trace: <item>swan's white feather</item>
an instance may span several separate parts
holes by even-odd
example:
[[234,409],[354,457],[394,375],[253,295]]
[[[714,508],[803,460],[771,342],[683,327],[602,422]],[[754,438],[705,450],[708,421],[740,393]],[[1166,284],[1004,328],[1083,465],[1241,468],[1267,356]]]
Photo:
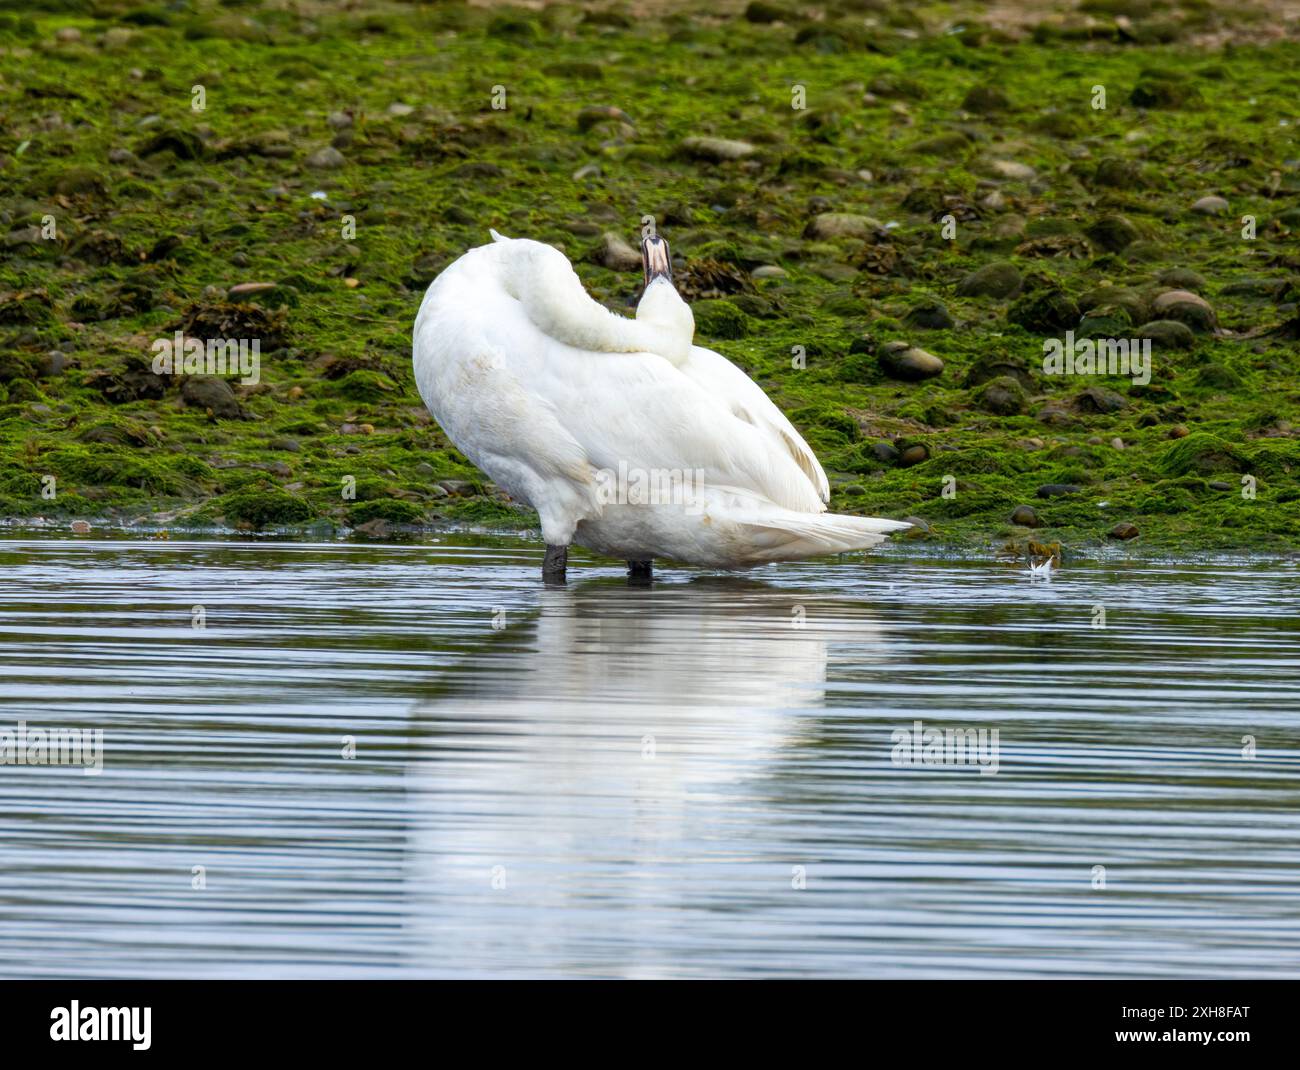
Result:
[[[824,472],[802,437],[757,385],[721,355],[689,343],[693,324],[685,304],[670,290],[647,291],[635,321],[611,312],[590,299],[564,255],[537,242],[504,238],[492,231],[493,244],[470,250],[431,283],[416,321],[413,341],[416,382],[432,414],[459,449],[509,494],[537,509],[547,543],[562,545],[575,541],[599,552],[630,559],[666,558],[719,567],[734,567],[868,547],[906,523],[824,514],[829,489]],[[698,473],[699,498],[691,505],[605,503],[597,492],[597,473],[619,470]]]

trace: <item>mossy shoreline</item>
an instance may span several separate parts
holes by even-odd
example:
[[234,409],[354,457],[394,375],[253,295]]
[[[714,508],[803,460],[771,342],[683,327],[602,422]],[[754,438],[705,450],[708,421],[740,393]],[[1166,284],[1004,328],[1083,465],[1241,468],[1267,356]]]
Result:
[[[1229,18],[1203,3],[1083,2],[1008,31],[952,5],[829,4],[815,21],[779,5],[753,4],[722,17],[670,10],[650,19],[565,3],[527,9],[395,4],[361,14],[324,2],[305,15],[269,3],[139,5],[42,0],[0,14],[0,515],[19,526],[189,532],[238,530],[383,537],[461,526],[528,531],[536,517],[507,500],[452,447],[421,405],[410,371],[409,331],[427,282],[492,228],[561,246],[596,299],[625,312],[638,295],[639,273],[619,252],[648,213],[672,243],[703,343],[749,371],[806,436],[831,474],[836,511],[922,520],[908,539],[970,549],[1034,541],[1190,555],[1208,549],[1286,552],[1300,546],[1300,41],[1285,31],[1262,43],[1212,39]],[[185,337],[259,340],[259,377],[154,375],[151,344],[180,331]],[[1071,332],[1080,339],[1150,340],[1150,377],[1044,374],[1044,342]],[[1237,28],[1259,25],[1247,9],[1230,13]]]

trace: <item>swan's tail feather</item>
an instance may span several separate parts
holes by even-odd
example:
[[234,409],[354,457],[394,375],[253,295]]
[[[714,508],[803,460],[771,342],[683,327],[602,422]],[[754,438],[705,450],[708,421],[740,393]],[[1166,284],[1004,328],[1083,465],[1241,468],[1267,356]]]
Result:
[[505,242],[510,240],[492,228],[489,228],[490,235],[495,242]]
[[911,527],[910,523],[880,518],[851,516],[838,514],[806,514],[782,511],[774,514],[733,515],[731,519],[740,525],[756,562],[773,562],[866,549],[884,541],[888,533],[901,531]]

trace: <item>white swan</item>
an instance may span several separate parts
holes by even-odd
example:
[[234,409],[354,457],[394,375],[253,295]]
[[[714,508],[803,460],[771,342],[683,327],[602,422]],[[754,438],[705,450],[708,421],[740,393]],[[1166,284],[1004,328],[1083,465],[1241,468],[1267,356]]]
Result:
[[543,574],[562,577],[570,542],[628,561],[634,572],[648,573],[653,557],[717,568],[734,568],[870,547],[907,523],[825,513],[830,490],[824,471],[804,439],[757,385],[723,356],[692,344],[695,320],[672,284],[668,245],[656,236],[642,242],[646,287],[633,320],[610,312],[588,296],[565,256],[551,246],[525,239],[507,239],[492,231],[493,243],[468,251],[431,283],[418,313],[413,334],[414,373],[422,398],[453,444],[508,494],[537,510],[547,548]]

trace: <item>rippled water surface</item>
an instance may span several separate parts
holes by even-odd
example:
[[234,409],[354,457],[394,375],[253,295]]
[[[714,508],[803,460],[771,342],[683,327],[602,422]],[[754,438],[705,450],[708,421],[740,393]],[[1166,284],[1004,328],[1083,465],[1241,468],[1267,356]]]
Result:
[[[70,726],[104,730],[104,771],[0,764],[0,976],[1300,976],[1300,569],[1293,560],[1203,565],[1075,564],[1043,582],[1010,565],[870,557],[765,568],[740,577],[660,570],[653,588],[629,587],[620,570],[580,560],[564,589],[542,587],[536,543],[452,534],[427,544],[391,547],[205,541],[0,541],[0,731]],[[897,735],[925,728],[991,730],[983,764],[905,764]]]

